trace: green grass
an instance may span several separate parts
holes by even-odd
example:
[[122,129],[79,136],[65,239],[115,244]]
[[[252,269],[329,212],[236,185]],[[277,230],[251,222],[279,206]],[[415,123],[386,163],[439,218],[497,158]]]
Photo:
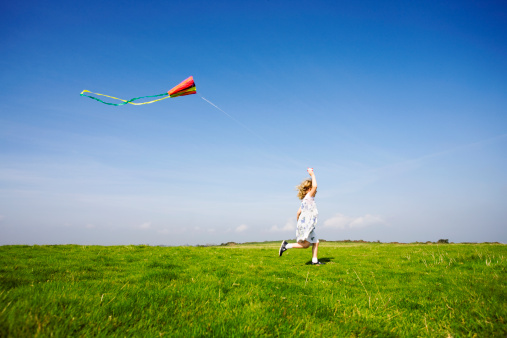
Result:
[[412,245],[344,243],[322,242],[319,251],[319,257],[328,264],[321,266],[308,265],[312,251],[291,249],[278,258],[279,242],[220,247],[78,246],[0,246],[0,337],[40,336],[282,336],[306,334],[328,336],[368,336],[391,337],[404,336],[477,337],[492,336],[505,337],[507,333],[507,246],[489,244]]

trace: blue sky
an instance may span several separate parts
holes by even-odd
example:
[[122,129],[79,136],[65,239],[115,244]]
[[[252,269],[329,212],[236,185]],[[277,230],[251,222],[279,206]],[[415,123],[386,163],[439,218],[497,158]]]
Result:
[[[445,239],[452,241],[507,241],[507,7],[503,2],[479,1],[414,2],[234,1],[86,1],[26,1],[1,4],[0,18],[0,244],[122,244],[181,245],[290,239],[295,237],[295,217],[299,204],[294,187],[307,176],[306,167],[314,167],[318,181],[319,237],[329,240],[355,239],[406,242]],[[199,95],[170,99],[149,105],[111,107],[78,95],[84,89],[124,98],[163,93],[193,74]],[[211,106],[203,97],[224,111]]]

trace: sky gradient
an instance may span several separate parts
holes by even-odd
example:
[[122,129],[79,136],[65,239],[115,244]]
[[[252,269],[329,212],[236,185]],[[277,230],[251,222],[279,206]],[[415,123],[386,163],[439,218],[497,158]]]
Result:
[[[507,241],[507,6],[501,1],[398,2],[243,1],[88,1],[84,3],[61,1],[25,1],[0,4],[0,244],[115,244],[188,245],[290,239],[295,238],[296,214],[299,204],[294,187],[307,177],[306,167],[314,167],[319,186],[316,201],[319,211],[318,236],[326,240],[435,241],[446,238],[453,242]],[[84,89],[127,99],[163,93],[193,74],[198,95],[170,99],[148,105],[111,107],[78,95]]]

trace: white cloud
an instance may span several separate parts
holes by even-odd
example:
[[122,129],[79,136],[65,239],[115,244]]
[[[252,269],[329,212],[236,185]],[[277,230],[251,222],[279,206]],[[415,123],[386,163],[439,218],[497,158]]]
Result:
[[380,216],[376,216],[368,214],[358,217],[352,217],[341,214],[337,214],[331,218],[324,221],[324,227],[339,229],[345,229],[360,228],[377,225],[386,224],[386,223]]
[[239,225],[235,230],[235,232],[242,232],[248,229],[248,226],[245,224],[241,224],[243,225]]
[[350,227],[352,228],[356,228],[367,227],[367,226],[384,224],[386,223],[380,216],[376,216],[367,214],[367,215],[359,217],[355,219],[350,223]]
[[90,229],[96,228],[97,227],[93,224],[87,224],[86,223],[85,228]]
[[171,232],[167,229],[161,229],[163,230],[159,230],[158,233],[161,234],[166,235],[170,233]]
[[283,227],[279,227],[278,225],[274,225],[267,231],[272,232],[285,232],[294,231],[296,228],[296,222],[295,218],[289,218]]
[[138,227],[141,229],[146,230],[151,228],[151,222],[146,222],[142,224]]
[[345,229],[353,220],[353,218],[346,216],[342,214],[338,214],[333,217],[324,221],[324,227],[328,227],[340,229]]

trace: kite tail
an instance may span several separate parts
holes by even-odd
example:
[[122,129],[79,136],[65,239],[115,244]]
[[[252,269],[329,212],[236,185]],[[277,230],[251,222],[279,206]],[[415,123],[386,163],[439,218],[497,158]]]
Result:
[[[152,103],[166,99],[170,97],[168,93],[166,93],[155,95],[145,96],[133,98],[129,100],[125,100],[103,94],[95,93],[92,92],[87,90],[83,90],[80,95],[86,97],[90,98],[105,104],[115,106],[119,106],[127,104],[138,105],[148,104]],[[118,103],[118,104],[106,102],[96,97],[95,97],[83,94],[85,93],[89,93],[106,97],[117,100],[123,101],[122,103]],[[147,98],[162,97],[160,96],[165,96],[165,97],[147,102],[137,103],[132,102],[143,98]]]

